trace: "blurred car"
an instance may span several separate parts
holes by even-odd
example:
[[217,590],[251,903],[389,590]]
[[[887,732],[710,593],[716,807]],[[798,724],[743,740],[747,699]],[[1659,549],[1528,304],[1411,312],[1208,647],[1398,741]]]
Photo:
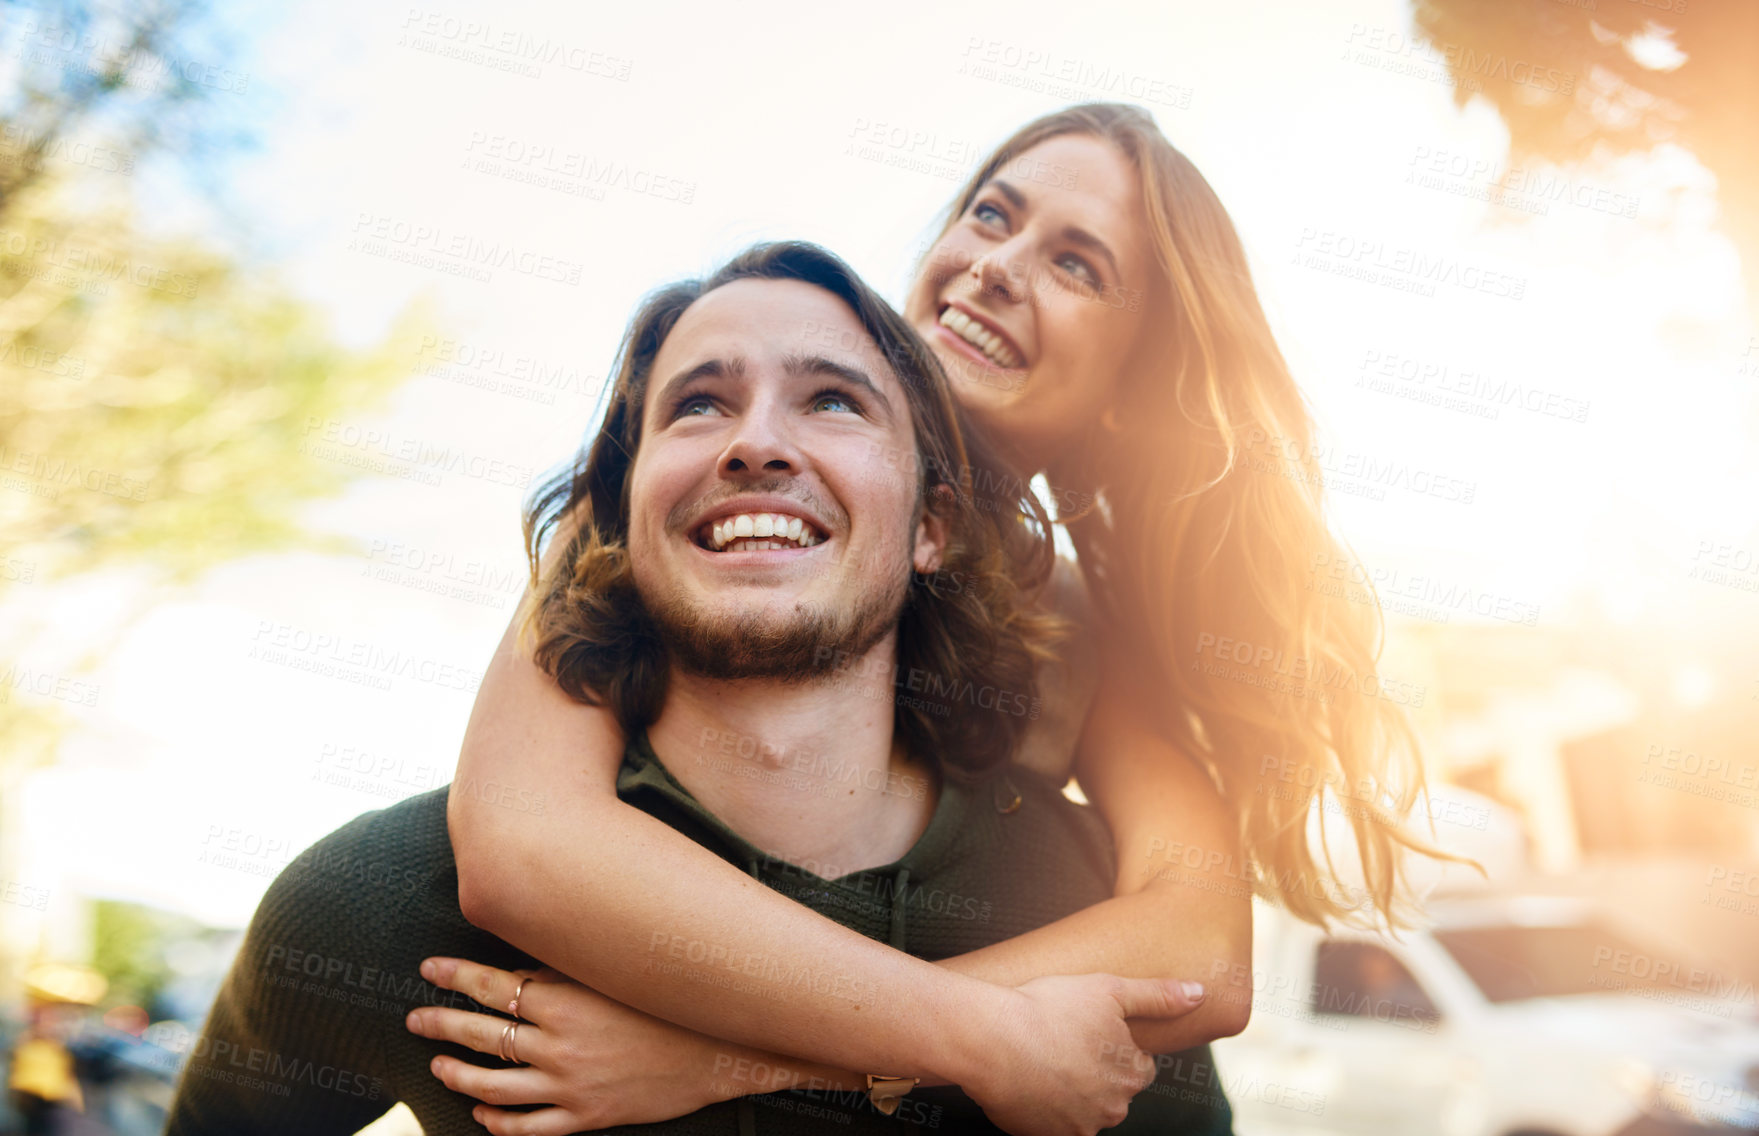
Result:
[[1253,1018],[1246,1032],[1216,1044],[1217,1064],[1243,1136],[1342,1134],[1437,1136],[1690,1136],[1759,1131],[1759,1025],[1750,984],[1734,982],[1629,936],[1589,904],[1574,899],[1480,896],[1431,902],[1432,928],[1391,937],[1337,929],[1328,934],[1259,903],[1253,972],[1212,979],[1213,997],[1252,986]]

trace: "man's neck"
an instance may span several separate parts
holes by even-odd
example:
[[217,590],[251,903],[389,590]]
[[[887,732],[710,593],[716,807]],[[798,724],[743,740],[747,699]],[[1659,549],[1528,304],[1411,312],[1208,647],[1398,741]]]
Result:
[[893,730],[895,638],[889,634],[871,652],[825,679],[806,682],[707,679],[672,669],[664,708],[647,733],[655,753],[670,772],[701,804],[751,843],[818,875],[830,878],[896,860],[912,847],[925,829],[938,797],[938,780],[931,766],[904,753]]

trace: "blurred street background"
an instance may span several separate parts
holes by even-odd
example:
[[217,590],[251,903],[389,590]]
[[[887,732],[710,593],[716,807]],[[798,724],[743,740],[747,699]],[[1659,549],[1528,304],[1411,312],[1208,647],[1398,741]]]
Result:
[[263,889],[303,847],[357,814],[449,782],[477,682],[523,588],[520,501],[592,428],[619,334],[641,294],[764,238],[813,239],[845,257],[896,302],[951,195],[989,149],[1030,117],[1076,101],[1137,101],[1209,178],[1239,227],[1280,343],[1320,422],[1333,518],[1354,559],[1312,566],[1312,584],[1386,608],[1382,690],[1412,712],[1438,792],[1428,806],[1438,840],[1491,870],[1432,876],[1435,928],[1398,941],[1315,933],[1261,910],[1252,1027],[1191,1080],[1228,1091],[1242,1133],[1601,1134],[1759,1130],[1759,117],[1759,4],[1740,0],[1352,0],[920,6],[542,4],[0,0],[0,1073],[0,1131],[156,1133],[187,1048]]

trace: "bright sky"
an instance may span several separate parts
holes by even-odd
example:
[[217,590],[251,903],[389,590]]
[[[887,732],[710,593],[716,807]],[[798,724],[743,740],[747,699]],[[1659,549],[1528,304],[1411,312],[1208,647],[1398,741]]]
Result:
[[[1759,352],[1743,319],[1734,251],[1713,229],[1712,179],[1687,156],[1529,179],[1517,208],[1478,199],[1506,167],[1504,130],[1484,107],[1454,108],[1439,65],[1409,45],[1407,6],[1395,0],[1109,5],[945,3],[912,12],[773,2],[669,10],[666,6],[538,3],[367,6],[312,0],[278,13],[244,66],[277,115],[230,185],[231,208],[351,342],[369,342],[412,299],[429,297],[448,340],[409,362],[424,369],[384,413],[334,425],[335,441],[365,430],[539,471],[567,457],[591,424],[597,387],[637,298],[761,238],[799,237],[827,244],[898,300],[933,219],[980,155],[1029,117],[1091,97],[1143,102],[1216,187],[1242,233],[1281,343],[1324,428],[1338,526],[1368,562],[1537,605],[1548,622],[1586,593],[1628,614],[1697,586],[1715,608],[1750,619],[1755,595],[1686,580],[1701,544],[1759,551],[1750,506],[1759,495],[1753,440]],[[519,489],[453,473],[437,485],[382,479],[313,510],[313,523],[359,537],[361,557],[282,556],[235,564],[148,613],[95,673],[97,704],[67,709],[78,725],[59,768],[31,784],[21,877],[60,889],[144,900],[239,925],[285,859],[354,814],[449,779],[479,673],[517,596]],[[71,668],[95,598],[127,590],[112,580],[32,598],[32,666]],[[452,240],[510,244],[543,267],[477,281],[447,271]],[[1455,279],[1426,296],[1343,276],[1351,266],[1446,260]],[[381,659],[400,651],[411,665],[384,690],[294,668],[294,663]],[[1501,403],[1485,387],[1518,386],[1539,410]],[[517,54],[549,40],[557,59],[532,65]],[[1351,474],[1394,466],[1391,486]],[[457,599],[432,591],[464,580],[473,594]]]

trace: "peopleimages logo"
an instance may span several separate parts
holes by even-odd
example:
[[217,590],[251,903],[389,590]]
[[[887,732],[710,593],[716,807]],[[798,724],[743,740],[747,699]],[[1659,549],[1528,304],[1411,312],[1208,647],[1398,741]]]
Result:
[[991,685],[962,680],[935,672],[855,655],[849,652],[824,647],[819,649],[817,661],[832,660],[841,680],[856,676],[873,678],[889,675],[891,685],[922,695],[923,708],[943,716],[953,703],[961,702],[979,709],[996,711],[1017,717],[1038,719],[1042,701],[1023,692],[1005,691]]
[[108,282],[127,283],[144,289],[178,297],[193,298],[197,295],[196,280],[193,274],[137,260],[108,248],[73,245],[33,232],[21,230],[0,230],[0,249],[10,256],[29,259],[33,268],[40,270],[58,269],[83,288],[104,295]]
[[437,486],[443,473],[523,489],[535,477],[534,467],[508,462],[448,444],[440,444],[387,429],[308,415],[300,442],[301,452],[321,459],[368,469],[389,476],[403,476]]
[[1458,258],[1337,231],[1304,227],[1296,244],[1294,264],[1430,297],[1434,297],[1438,284],[1494,297],[1522,300],[1528,282],[1525,276],[1516,276],[1463,261]]
[[542,280],[578,286],[585,265],[501,241],[491,241],[466,233],[446,230],[437,226],[364,211],[358,212],[347,249],[440,271],[445,271],[485,282],[492,280],[492,269],[503,269]]
[[[1590,401],[1507,378],[1493,378],[1477,370],[1457,369],[1444,362],[1374,349],[1366,350],[1355,386],[1383,393],[1393,393],[1453,409],[1463,409],[1494,420],[1504,407],[1524,410],[1534,414],[1579,423],[1587,421]],[[1421,392],[1434,391],[1434,398]]]
[[1203,673],[1298,696],[1350,692],[1420,708],[1426,699],[1426,687],[1373,673],[1359,674],[1340,664],[1321,658],[1290,656],[1278,648],[1202,631],[1198,636],[1191,668]]
[[1121,66],[1076,58],[1049,48],[1031,47],[978,36],[969,37],[958,72],[976,78],[985,79],[1070,101],[1086,102],[1101,98],[1120,99],[1182,109],[1190,108],[1194,89]]
[[1636,218],[1641,198],[1589,183],[1576,182],[1556,171],[1532,167],[1506,167],[1485,158],[1419,145],[1409,163],[1405,183],[1480,200],[1529,213],[1546,215],[1553,203],[1628,219]]
[[[1424,574],[1411,574],[1383,567],[1370,569],[1349,558],[1318,552],[1314,557],[1306,590],[1371,605],[1378,598],[1389,609],[1446,622],[1451,615],[1470,613],[1483,618],[1532,627],[1537,623],[1540,612],[1539,605],[1505,595]],[[1414,601],[1403,605],[1400,600]]]
[[1487,81],[1527,87],[1550,94],[1572,94],[1576,85],[1576,75],[1556,68],[1494,52],[1481,52],[1457,43],[1431,42],[1421,37],[1385,27],[1353,23],[1345,42],[1348,47],[1376,55],[1444,66],[1460,85],[1471,91],[1479,91]]
[[410,6],[405,13],[398,46],[535,78],[541,77],[543,65],[552,65],[581,74],[628,82],[633,61],[546,34],[540,35],[514,28]]

